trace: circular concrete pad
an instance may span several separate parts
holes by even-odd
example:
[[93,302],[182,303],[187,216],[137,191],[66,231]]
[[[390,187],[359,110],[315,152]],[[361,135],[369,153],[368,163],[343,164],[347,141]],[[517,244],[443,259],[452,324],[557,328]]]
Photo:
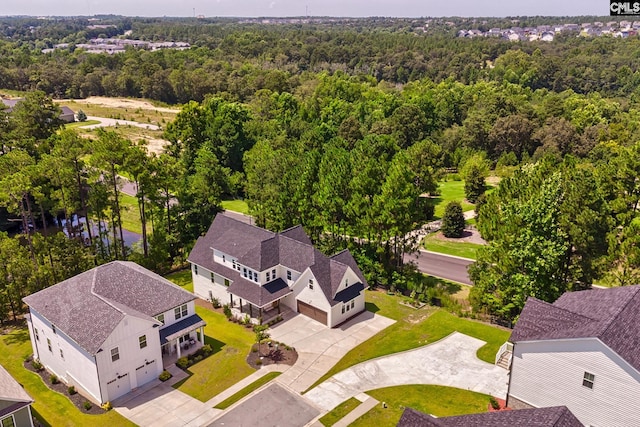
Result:
[[208,426],[228,426],[239,427],[244,426],[277,427],[301,427],[319,415],[320,411],[312,406],[302,397],[287,390],[283,387],[275,383],[268,386],[234,408]]

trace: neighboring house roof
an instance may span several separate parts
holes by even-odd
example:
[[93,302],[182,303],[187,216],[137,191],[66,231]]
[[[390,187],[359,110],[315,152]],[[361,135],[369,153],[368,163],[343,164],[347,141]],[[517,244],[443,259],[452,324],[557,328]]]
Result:
[[73,110],[66,106],[61,106],[63,107],[60,107],[62,115],[72,115],[76,113]]
[[263,307],[290,292],[284,283],[270,282],[262,287],[246,279],[237,271],[214,262],[212,253],[214,249],[237,258],[239,263],[257,271],[264,271],[279,264],[301,273],[309,267],[331,306],[338,304],[347,294],[343,294],[337,299],[339,285],[349,266],[361,282],[360,291],[367,286],[366,280],[349,251],[345,250],[330,258],[315,248],[301,226],[293,227],[280,233],[274,233],[240,221],[220,213],[215,218],[205,236],[199,238],[189,256],[188,260],[232,281],[229,292],[246,299],[258,307]]
[[67,335],[90,354],[95,354],[103,343],[124,317],[128,315],[154,321],[153,317],[166,311],[195,299],[194,295],[184,290],[158,275],[132,262],[122,261],[116,261],[99,266],[24,298],[25,303],[53,324],[61,331]]
[[0,400],[32,403],[33,400],[20,384],[16,381],[2,365],[0,365]]
[[518,410],[490,412],[475,414],[437,418],[433,417],[410,408],[406,408],[397,426],[402,427],[509,427],[517,426],[522,427],[584,427],[565,405],[557,407],[537,408]]
[[[0,99],[5,106],[6,108],[5,112],[11,112],[16,105],[23,100],[23,98],[19,98],[11,99],[0,98]],[[67,106],[62,106],[60,107],[61,111],[61,116],[70,115],[71,113],[71,115],[75,114],[74,111]]]
[[511,335],[510,342],[579,338],[598,338],[635,368],[640,371],[640,330],[637,326],[640,322],[640,285],[607,289],[596,289],[565,293],[555,303],[551,304],[529,297]]

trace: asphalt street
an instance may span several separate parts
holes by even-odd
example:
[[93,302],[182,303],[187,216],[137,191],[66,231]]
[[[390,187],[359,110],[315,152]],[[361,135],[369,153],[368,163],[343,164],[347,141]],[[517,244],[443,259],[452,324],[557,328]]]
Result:
[[417,254],[406,255],[404,261],[406,262],[414,262],[420,271],[426,274],[468,285],[472,285],[467,271],[467,267],[474,262],[473,260],[450,256],[437,253],[420,250]]

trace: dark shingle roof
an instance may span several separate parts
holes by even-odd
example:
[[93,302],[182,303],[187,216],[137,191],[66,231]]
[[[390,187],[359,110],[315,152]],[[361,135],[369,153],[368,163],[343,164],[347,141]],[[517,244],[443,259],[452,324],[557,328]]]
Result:
[[301,226],[294,227],[277,234],[242,222],[220,213],[215,218],[205,236],[199,238],[189,256],[188,261],[201,266],[233,281],[228,291],[236,295],[241,296],[257,306],[264,306],[265,301],[273,301],[287,293],[281,295],[283,290],[279,289],[277,293],[260,290],[260,286],[242,277],[237,271],[214,262],[212,252],[214,248],[238,259],[240,263],[257,271],[263,271],[279,264],[301,273],[310,268],[327,299],[332,306],[338,304],[340,300],[335,299],[340,282],[349,266],[364,285],[361,289],[367,286],[365,278],[348,250],[343,251],[330,258],[315,248]]
[[102,265],[24,298],[25,303],[53,324],[91,354],[95,354],[102,344],[124,317],[129,315],[153,321],[152,317],[170,309],[196,299],[193,295],[158,275],[132,262],[116,261]]
[[261,286],[255,284],[249,283],[245,280],[234,281],[229,287],[229,292],[241,298],[243,298],[249,301],[258,307],[263,307],[293,292],[281,278]]
[[402,427],[511,427],[515,426],[524,427],[584,427],[565,405],[557,407],[537,408],[518,410],[493,412],[438,418],[407,408],[404,412],[397,426]]
[[33,402],[33,400],[20,384],[8,373],[4,367],[0,365],[0,400],[18,402],[29,404]]
[[529,298],[511,335],[510,342],[576,338],[598,338],[636,368],[640,370],[640,330],[637,326],[640,322],[640,285],[608,289],[596,289],[567,293],[561,296],[555,303],[551,304],[533,298]]

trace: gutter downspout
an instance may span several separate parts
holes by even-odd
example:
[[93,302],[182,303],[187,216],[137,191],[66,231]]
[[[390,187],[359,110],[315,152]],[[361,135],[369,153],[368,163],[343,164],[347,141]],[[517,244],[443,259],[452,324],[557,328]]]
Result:
[[514,359],[516,343],[514,341],[513,345],[511,358],[509,366],[509,379],[508,384],[507,395],[505,401],[506,408],[507,407],[509,407],[509,400],[511,383],[512,373],[512,368]]
[[98,382],[100,396],[101,404],[104,404],[105,402],[103,400],[102,386],[101,385],[99,372],[96,355],[94,353],[93,357],[94,359],[94,363],[96,367],[96,371]]

